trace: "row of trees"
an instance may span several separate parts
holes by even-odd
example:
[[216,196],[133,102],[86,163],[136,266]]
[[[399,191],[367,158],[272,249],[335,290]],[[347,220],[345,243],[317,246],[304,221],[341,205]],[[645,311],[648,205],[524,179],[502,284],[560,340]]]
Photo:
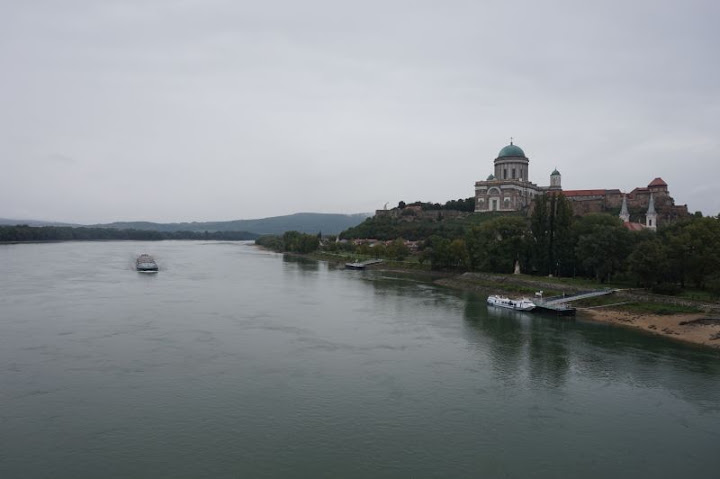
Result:
[[268,249],[279,252],[286,252],[306,254],[316,251],[322,247],[323,251],[334,253],[347,253],[379,258],[385,258],[397,260],[404,260],[411,254],[411,250],[405,243],[405,239],[399,238],[385,244],[380,243],[355,245],[349,242],[335,242],[336,236],[325,237],[324,245],[321,232],[315,235],[300,233],[296,231],[288,231],[281,236],[273,235],[266,235],[256,239],[255,243]]
[[[401,261],[406,259],[411,253],[403,238],[398,238],[386,244],[378,243],[373,245],[367,244],[362,244],[353,248],[353,252],[357,253],[361,255],[370,256],[377,258],[384,258]],[[334,248],[332,245],[328,245],[327,249],[332,251]]]
[[435,269],[457,269],[505,273],[511,273],[517,264],[523,272],[542,275],[579,276],[591,278],[603,282],[616,278],[634,278],[639,285],[667,289],[673,286],[684,287],[687,283],[700,288],[720,288],[720,219],[715,217],[693,217],[665,226],[656,232],[648,230],[630,232],[618,217],[602,214],[573,218],[568,200],[561,195],[547,195],[537,199],[533,213],[529,219],[518,217],[499,217],[467,230],[463,236],[450,238],[434,235],[427,240],[422,253]]
[[473,212],[475,209],[475,197],[471,197],[465,199],[451,200],[442,205],[438,203],[423,202],[417,201],[413,203],[406,204],[403,200],[398,203],[398,209],[403,209],[409,206],[420,206],[423,211],[446,210],[453,210],[467,212]]
[[[516,267],[529,274],[592,278],[600,282],[615,280],[634,280],[636,284],[652,288],[660,292],[673,292],[687,285],[720,291],[720,218],[697,215],[662,227],[658,230],[629,231],[618,217],[606,214],[593,214],[580,217],[573,217],[571,203],[561,194],[537,197],[530,217],[518,214],[510,215],[486,214],[429,223],[408,223],[385,217],[373,218],[342,233],[341,238],[374,238],[387,243],[353,245],[348,242],[329,242],[322,247],[327,250],[402,260],[412,254],[402,238],[424,239],[419,252],[421,262],[429,262],[433,269],[512,273]],[[282,237],[262,237],[256,242],[277,251],[309,253],[321,247],[320,235],[308,235],[293,231],[285,233]]]
[[58,227],[54,226],[36,227],[25,225],[17,225],[15,226],[0,226],[0,242],[27,242],[50,241],[78,241],[101,240],[139,240],[148,241],[176,239],[181,240],[247,240],[253,239],[258,236],[252,233],[227,231],[217,232],[196,232],[188,231],[166,232],[131,229],[98,228],[78,227]]
[[266,248],[279,252],[289,252],[305,254],[317,251],[320,245],[321,234],[314,235],[302,233],[295,231],[287,231],[282,236],[270,235],[262,236],[255,240],[255,243]]
[[[347,229],[340,234],[341,239],[347,239],[372,238],[384,241],[393,240],[401,237],[411,241],[424,240],[434,235],[450,239],[462,237],[469,228],[497,217],[509,215],[495,212],[478,215],[468,215],[461,217],[444,218],[442,211],[438,211],[438,215],[434,218],[422,218],[411,222],[401,221],[390,217],[378,216],[368,218],[357,226]],[[523,213],[512,213],[513,216],[521,216]]]

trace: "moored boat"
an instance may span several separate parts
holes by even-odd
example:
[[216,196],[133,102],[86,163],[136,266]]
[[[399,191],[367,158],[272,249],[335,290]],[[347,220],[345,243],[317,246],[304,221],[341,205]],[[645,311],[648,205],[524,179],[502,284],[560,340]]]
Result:
[[158,272],[158,266],[153,257],[147,254],[141,254],[136,260],[136,267],[137,271],[142,272]]
[[365,264],[364,264],[360,262],[351,262],[345,264],[345,268],[347,269],[351,269],[360,270],[365,269]]
[[362,270],[371,265],[382,263],[382,259],[371,259],[373,260],[368,260],[361,262],[358,259],[354,262],[350,262],[345,264],[345,268],[348,269]]
[[530,311],[535,309],[536,305],[530,300],[526,298],[516,299],[516,300],[501,296],[497,295],[490,295],[487,300],[487,304],[503,308],[521,311]]

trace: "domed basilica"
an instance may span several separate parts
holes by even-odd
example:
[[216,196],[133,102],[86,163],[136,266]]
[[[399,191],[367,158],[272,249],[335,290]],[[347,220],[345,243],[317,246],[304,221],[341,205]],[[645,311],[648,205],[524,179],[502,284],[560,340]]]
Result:
[[542,187],[529,181],[529,160],[522,149],[511,141],[510,144],[501,149],[497,157],[494,161],[494,172],[484,181],[479,181],[475,183],[476,212],[502,211],[506,212],[522,210],[529,207],[534,197],[549,190],[561,190],[561,174],[556,170],[552,173],[550,186]]
[[555,192],[560,192],[571,201],[575,215],[606,212],[618,214],[629,227],[644,219],[645,226],[655,229],[658,219],[665,221],[688,215],[687,205],[675,206],[673,198],[669,195],[668,186],[661,178],[656,178],[646,187],[639,187],[626,194],[617,189],[563,190],[561,184],[561,176],[557,169],[550,173],[550,186],[539,186],[529,181],[529,160],[524,151],[511,140],[510,144],[501,149],[494,161],[494,172],[488,176],[486,180],[475,182],[475,213],[496,212],[529,211],[535,196]]

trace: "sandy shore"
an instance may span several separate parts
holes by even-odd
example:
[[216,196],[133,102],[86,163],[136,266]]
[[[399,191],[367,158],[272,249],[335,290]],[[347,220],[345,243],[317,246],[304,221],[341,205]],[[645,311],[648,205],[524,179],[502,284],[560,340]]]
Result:
[[681,341],[720,349],[720,317],[700,313],[696,314],[661,315],[648,315],[605,309],[587,309],[578,314],[595,321],[613,324],[642,330],[647,332]]

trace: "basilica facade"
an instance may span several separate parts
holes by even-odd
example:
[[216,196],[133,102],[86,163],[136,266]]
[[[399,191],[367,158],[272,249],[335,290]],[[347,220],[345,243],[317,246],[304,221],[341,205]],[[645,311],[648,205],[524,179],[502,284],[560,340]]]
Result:
[[638,187],[625,194],[618,189],[562,190],[562,177],[556,168],[550,175],[550,183],[546,186],[539,186],[529,180],[529,159],[523,150],[512,142],[501,149],[493,163],[493,173],[488,176],[486,180],[475,182],[475,213],[526,211],[531,211],[533,200],[539,195],[560,192],[571,201],[574,215],[579,216],[591,213],[605,213],[618,214],[626,224],[641,224],[654,229],[659,222],[670,221],[688,215],[687,205],[676,206],[674,200],[669,193],[667,183],[660,178],[656,178],[649,183],[647,187]]
[[528,208],[536,196],[550,190],[561,190],[561,174],[556,170],[552,173],[550,186],[540,186],[529,181],[529,159],[521,148],[511,141],[510,144],[501,149],[494,161],[494,172],[488,176],[486,180],[475,182],[475,212],[483,212],[498,211],[505,212],[518,211]]

